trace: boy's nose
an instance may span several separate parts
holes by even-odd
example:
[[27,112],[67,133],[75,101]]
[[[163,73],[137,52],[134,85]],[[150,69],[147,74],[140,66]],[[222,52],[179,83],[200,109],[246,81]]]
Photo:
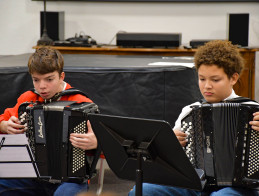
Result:
[[208,80],[205,84],[205,88],[211,88],[212,86],[210,82]]
[[39,86],[41,89],[46,87],[46,86],[45,82],[41,81],[43,82],[40,82]]

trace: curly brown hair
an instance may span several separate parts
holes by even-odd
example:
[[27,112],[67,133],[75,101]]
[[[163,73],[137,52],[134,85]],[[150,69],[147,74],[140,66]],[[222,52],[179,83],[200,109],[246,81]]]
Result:
[[32,54],[29,59],[28,64],[29,73],[31,74],[35,72],[41,74],[45,74],[50,73],[56,71],[60,74],[63,72],[64,62],[63,56],[61,54],[58,50],[48,47],[41,47],[37,49],[36,49],[35,53]]
[[226,73],[229,78],[233,76],[234,73],[238,73],[240,75],[244,67],[244,60],[239,52],[238,47],[232,44],[231,42],[222,40],[214,40],[209,42],[202,46],[200,46],[194,56],[194,61],[197,72],[199,68],[202,65],[210,66],[211,65],[216,65],[220,68],[223,68],[225,73]]

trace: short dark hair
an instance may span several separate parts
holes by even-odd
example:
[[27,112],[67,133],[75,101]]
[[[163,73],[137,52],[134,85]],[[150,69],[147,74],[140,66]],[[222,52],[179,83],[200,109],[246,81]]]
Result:
[[216,65],[220,68],[223,68],[225,73],[226,73],[229,78],[233,76],[234,73],[242,74],[241,73],[244,67],[244,60],[239,52],[238,47],[232,44],[231,42],[222,40],[214,40],[209,42],[202,46],[200,46],[194,56],[194,61],[197,72],[201,65],[205,65],[209,66],[212,65]]
[[60,74],[63,72],[64,62],[63,56],[61,54],[58,50],[48,47],[41,47],[37,49],[36,49],[35,53],[32,54],[29,59],[28,64],[29,73],[31,74],[35,72],[39,73],[40,74],[45,74],[50,73],[56,71]]

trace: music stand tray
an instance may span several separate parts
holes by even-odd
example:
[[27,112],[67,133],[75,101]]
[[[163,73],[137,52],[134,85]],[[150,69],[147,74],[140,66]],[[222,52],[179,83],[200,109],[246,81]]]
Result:
[[[119,178],[136,181],[136,188],[141,185],[140,192],[142,187],[142,181],[145,182],[164,185],[173,186],[202,191],[205,182],[202,182],[197,172],[193,167],[187,157],[168,122],[161,120],[156,120],[126,117],[98,114],[89,114],[89,118],[94,132],[97,138],[99,144],[106,158],[108,164],[110,168]],[[141,159],[138,158],[140,154]]]
[[26,137],[25,134],[18,134],[14,135],[6,134],[0,134],[0,141],[4,141],[1,146],[0,151],[0,178],[12,179],[13,178],[37,178],[39,175],[38,170],[34,161],[33,160],[33,156]]

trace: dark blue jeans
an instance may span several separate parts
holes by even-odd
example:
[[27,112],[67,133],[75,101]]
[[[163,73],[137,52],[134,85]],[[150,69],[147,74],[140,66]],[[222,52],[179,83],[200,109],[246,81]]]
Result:
[[[158,185],[157,184],[143,183],[143,196],[198,196],[203,195],[203,193],[197,191],[180,188],[168,186]],[[251,189],[247,189],[232,187],[226,187],[213,192],[212,192],[206,195],[215,196],[257,196],[259,195],[257,191]],[[129,194],[129,196],[135,196],[135,186],[132,191]]]
[[[200,192],[191,190],[174,187],[161,185],[147,183],[143,183],[142,186],[142,190],[143,196],[200,196],[201,194]],[[133,190],[129,192],[128,196],[135,196],[135,186],[134,186]]]
[[79,184],[75,183],[70,183],[66,182],[59,184],[53,184],[48,182],[31,179],[0,179],[0,196],[73,196],[82,191],[87,191],[88,189],[88,184],[86,183]]

